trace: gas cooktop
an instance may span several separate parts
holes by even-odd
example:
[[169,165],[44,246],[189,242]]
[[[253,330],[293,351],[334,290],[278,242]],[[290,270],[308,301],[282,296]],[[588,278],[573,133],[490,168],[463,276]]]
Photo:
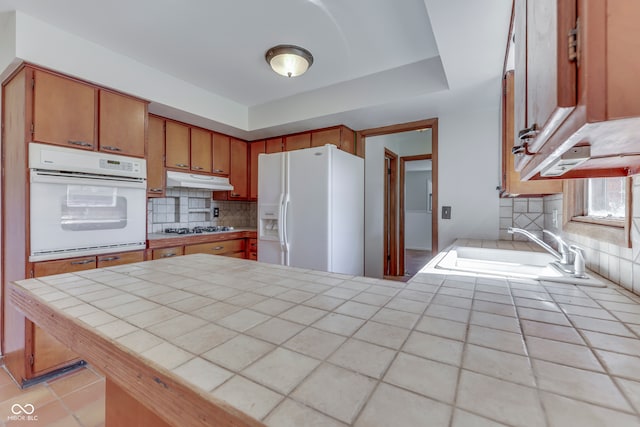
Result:
[[233,231],[234,229],[233,227],[223,226],[207,226],[205,227],[199,226],[191,228],[165,228],[163,233],[176,234],[197,234],[212,233],[228,231]]

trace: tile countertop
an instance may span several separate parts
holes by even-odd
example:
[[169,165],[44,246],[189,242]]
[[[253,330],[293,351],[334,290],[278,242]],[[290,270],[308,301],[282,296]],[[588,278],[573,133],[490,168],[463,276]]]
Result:
[[[602,289],[544,282],[421,272],[407,283],[310,271],[209,255],[200,254],[21,281],[10,287],[10,298],[20,304],[17,293],[33,299],[20,305],[29,318],[29,307],[40,304],[143,361],[157,373],[188,387],[213,404],[223,401],[270,426],[497,426],[640,426],[640,298],[612,284]],[[531,249],[530,245],[517,242],[458,241],[459,244]],[[112,366],[97,366],[108,374]]]

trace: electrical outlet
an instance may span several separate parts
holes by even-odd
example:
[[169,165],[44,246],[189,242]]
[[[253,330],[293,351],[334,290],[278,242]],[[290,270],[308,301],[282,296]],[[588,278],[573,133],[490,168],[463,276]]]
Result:
[[451,219],[451,206],[442,206],[442,219]]
[[557,209],[553,209],[552,214],[552,225],[554,228],[558,228],[558,211]]
[[214,207],[213,212],[213,216],[214,218],[218,218],[219,216],[219,209],[218,207]]

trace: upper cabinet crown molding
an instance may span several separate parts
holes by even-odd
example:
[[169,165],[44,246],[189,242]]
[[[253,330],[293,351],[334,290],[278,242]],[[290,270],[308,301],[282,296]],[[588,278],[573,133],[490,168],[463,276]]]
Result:
[[515,123],[514,152],[516,156],[515,167],[524,179],[577,178],[603,176],[623,176],[640,173],[640,82],[635,75],[640,68],[640,56],[635,54],[640,36],[640,3],[618,0],[604,2],[584,0],[516,0],[514,13],[515,51]]

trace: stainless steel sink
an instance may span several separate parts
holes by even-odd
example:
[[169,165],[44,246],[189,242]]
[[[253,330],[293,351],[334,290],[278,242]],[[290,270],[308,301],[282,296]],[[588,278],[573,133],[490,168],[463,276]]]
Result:
[[505,277],[524,278],[582,285],[605,287],[604,283],[588,273],[581,279],[563,271],[552,263],[557,260],[552,255],[542,252],[511,250],[462,246],[455,246],[449,250],[445,256],[435,265],[435,269],[442,269]]

